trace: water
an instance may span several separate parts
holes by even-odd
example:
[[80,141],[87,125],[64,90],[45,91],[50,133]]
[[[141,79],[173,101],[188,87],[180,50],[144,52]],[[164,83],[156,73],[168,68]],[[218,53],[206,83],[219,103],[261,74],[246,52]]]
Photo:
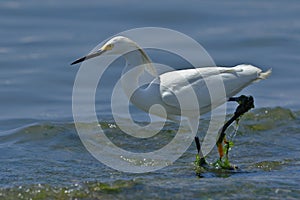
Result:
[[[133,1],[74,1],[70,3],[58,1],[43,1],[29,0],[25,2],[11,1],[1,1],[0,6],[0,63],[1,67],[0,82],[0,152],[0,196],[7,199],[32,198],[42,199],[47,198],[149,198],[174,199],[178,198],[231,199],[251,198],[296,199],[300,198],[299,177],[299,135],[300,131],[299,110],[299,62],[298,52],[300,45],[299,3],[290,0],[288,4],[281,1],[221,2],[200,2],[196,1],[182,2],[165,1],[160,3]],[[243,118],[230,156],[231,162],[239,166],[240,170],[236,172],[206,172],[201,179],[195,175],[193,164],[196,150],[193,144],[183,156],[171,166],[155,172],[136,175],[119,172],[105,166],[92,157],[83,146],[76,132],[72,118],[72,89],[78,66],[70,67],[69,63],[88,52],[98,43],[114,34],[131,28],[153,26],[170,28],[183,32],[200,42],[219,65],[235,65],[241,63],[251,63],[264,69],[273,68],[272,76],[267,80],[250,86],[241,93],[255,96],[256,109]],[[112,78],[103,81],[103,93],[97,92],[97,111],[101,125],[110,133],[117,135],[119,130],[114,125],[109,108],[109,102],[105,96],[112,80],[117,78],[120,69],[116,68],[107,72]],[[161,136],[164,142],[170,140],[178,126],[170,121],[167,125],[167,135]],[[116,137],[116,141],[124,140],[125,145],[132,145],[130,140]],[[214,161],[217,155],[215,150],[209,157],[209,161]],[[134,110],[134,117],[140,119],[140,112]],[[200,123],[206,126],[209,120],[205,119]],[[123,63],[119,60],[115,65]]]

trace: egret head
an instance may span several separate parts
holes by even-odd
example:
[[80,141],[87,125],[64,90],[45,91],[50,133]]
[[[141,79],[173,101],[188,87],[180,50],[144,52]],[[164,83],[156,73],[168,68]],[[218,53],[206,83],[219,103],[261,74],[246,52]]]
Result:
[[118,36],[114,37],[108,41],[99,49],[83,57],[78,59],[72,63],[71,64],[71,65],[76,64],[95,57],[102,55],[122,55],[128,52],[140,49],[137,44],[128,38],[121,36]]

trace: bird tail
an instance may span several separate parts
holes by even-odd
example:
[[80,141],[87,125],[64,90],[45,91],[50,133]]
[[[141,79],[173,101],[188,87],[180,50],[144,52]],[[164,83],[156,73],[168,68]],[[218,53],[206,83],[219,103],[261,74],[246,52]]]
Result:
[[268,71],[258,73],[258,77],[257,78],[254,82],[259,82],[261,80],[267,79],[271,74],[272,73],[272,69],[271,69],[267,70]]
[[258,77],[258,79],[266,79],[271,75],[272,71],[272,69],[270,69],[265,72],[261,72]]

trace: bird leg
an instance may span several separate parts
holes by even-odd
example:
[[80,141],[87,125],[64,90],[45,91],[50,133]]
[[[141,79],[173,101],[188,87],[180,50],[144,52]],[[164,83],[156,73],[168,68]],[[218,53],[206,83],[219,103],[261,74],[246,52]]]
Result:
[[202,173],[203,173],[210,169],[211,168],[209,164],[206,161],[206,160],[201,151],[201,147],[200,144],[199,139],[196,135],[195,140],[195,141],[197,149],[196,159],[194,163],[195,163],[195,170],[196,174],[198,177],[202,177]]
[[[239,97],[232,97],[227,100],[230,101],[234,101],[238,103],[239,104],[235,111],[233,116],[227,121],[219,131],[219,135],[216,144],[218,148],[219,156],[219,160],[215,163],[213,165],[214,167],[218,166],[224,169],[236,169],[236,167],[230,165],[229,161],[228,160],[228,152],[231,145],[231,142],[226,140],[226,134],[225,132],[230,125],[235,121],[238,123],[239,119],[243,114],[247,112],[252,108],[254,108],[254,100],[252,96],[248,96],[242,95]],[[195,137],[195,141],[198,153],[197,152],[195,164],[196,166],[196,173],[199,175],[204,171],[208,169],[212,166],[208,164],[205,159],[201,151],[199,139],[198,137]],[[223,163],[222,159],[224,155],[224,149],[225,151],[225,160]],[[225,145],[223,147],[223,141]],[[236,129],[235,132],[237,131]]]
[[228,145],[226,146],[228,147],[226,150],[226,156],[228,156],[229,144],[225,137],[226,133],[225,132],[228,127],[235,121],[238,121],[241,116],[252,108],[254,108],[254,100],[252,96],[248,96],[242,95],[239,97],[231,97],[227,100],[230,101],[234,101],[238,103],[239,104],[234,113],[233,117],[230,118],[223,126],[220,130],[219,133],[219,137],[216,144],[217,145],[219,154],[220,160],[223,158],[224,154],[222,142],[223,143],[224,140],[224,143]]
[[196,156],[196,166],[203,166],[207,164],[207,163],[201,151],[200,142],[199,143],[199,139],[196,135],[195,140],[197,151],[198,152]]

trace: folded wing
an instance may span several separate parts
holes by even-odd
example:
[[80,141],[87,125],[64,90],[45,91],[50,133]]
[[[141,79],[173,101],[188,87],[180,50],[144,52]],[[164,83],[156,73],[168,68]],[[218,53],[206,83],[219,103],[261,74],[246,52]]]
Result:
[[160,89],[161,97],[165,104],[173,107],[180,108],[184,111],[192,111],[199,108],[201,113],[206,112],[226,102],[227,98],[235,95],[248,85],[257,80],[261,79],[262,75],[266,77],[265,73],[269,72],[262,73],[262,70],[251,65],[239,65],[231,68],[221,67],[215,67],[199,68],[173,71],[160,75]]

